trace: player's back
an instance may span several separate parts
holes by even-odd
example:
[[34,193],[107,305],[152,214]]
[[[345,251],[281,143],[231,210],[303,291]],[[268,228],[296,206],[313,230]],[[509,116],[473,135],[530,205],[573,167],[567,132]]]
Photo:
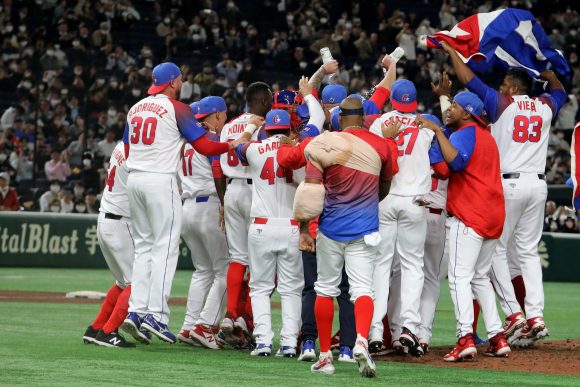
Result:
[[259,142],[249,143],[245,153],[249,165],[248,170],[253,181],[252,188],[252,198],[251,217],[276,218],[293,218],[293,202],[298,184],[294,179],[294,171],[279,166],[277,159],[277,153],[280,146],[280,135],[275,135]]
[[[185,143],[182,154],[181,165],[179,169],[179,175],[181,180],[182,192],[181,198],[185,200],[202,196],[216,195],[216,191],[211,166],[211,162],[216,156],[205,156],[195,151],[191,144]],[[214,132],[210,132],[206,135],[212,140],[219,141],[218,137]]]
[[[221,155],[220,158],[220,164],[223,172],[227,177],[234,178],[242,178],[246,179],[250,178],[250,172],[247,163],[240,161],[234,149]],[[228,122],[223,128],[220,134],[220,142],[228,142],[236,140],[244,131],[247,124],[254,115],[250,113],[244,113]],[[257,139],[258,131],[257,129],[252,136],[252,139]]]
[[390,194],[405,196],[423,195],[429,192],[431,187],[431,173],[429,155],[429,150],[434,136],[433,131],[419,130],[416,124],[416,114],[412,113],[404,113],[396,111],[392,111],[384,114],[374,122],[370,129],[370,131],[382,137],[381,123],[387,125],[390,121],[395,120],[401,122],[404,126],[403,130],[395,139],[398,150],[398,163],[399,171],[393,178],[390,190]]
[[128,131],[124,142],[129,143],[130,151],[127,163],[129,171],[134,171],[175,174],[178,168],[181,148],[184,140],[181,131],[188,129],[180,126],[199,126],[198,130],[202,130],[200,124],[193,119],[189,120],[189,117],[193,117],[189,106],[161,94],[156,94],[143,99],[134,105],[127,114]]
[[125,158],[124,145],[121,141],[114,149],[110,159],[109,165],[105,182],[105,187],[102,196],[100,206],[100,212],[108,213],[125,217],[130,217],[129,203],[127,195],[127,186],[126,188],[128,173],[127,164]]
[[492,126],[491,132],[498,146],[500,157],[501,173],[519,172],[524,173],[544,173],[545,168],[550,125],[553,117],[553,110],[544,98],[532,98],[526,95],[512,96],[512,102],[506,107]]

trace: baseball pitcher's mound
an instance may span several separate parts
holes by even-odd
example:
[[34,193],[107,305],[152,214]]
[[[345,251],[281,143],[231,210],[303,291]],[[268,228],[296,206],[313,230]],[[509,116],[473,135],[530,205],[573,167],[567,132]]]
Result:
[[443,356],[451,350],[453,346],[432,347],[427,355],[419,359],[406,355],[388,355],[375,358],[380,361],[404,362],[444,367],[456,367],[481,370],[482,369],[509,371],[531,372],[580,376],[580,340],[567,340],[559,341],[545,341],[536,343],[533,347],[522,349],[513,348],[509,358],[493,358],[485,355],[486,346],[478,346],[478,356],[473,360],[456,363],[449,363],[442,360]]

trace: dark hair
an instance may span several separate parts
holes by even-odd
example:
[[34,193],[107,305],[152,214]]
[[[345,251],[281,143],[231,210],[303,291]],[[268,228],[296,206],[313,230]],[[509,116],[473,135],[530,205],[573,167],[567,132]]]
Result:
[[520,88],[522,92],[527,93],[531,92],[532,84],[532,79],[530,75],[523,69],[519,68],[515,68],[511,67],[508,71],[506,76],[510,77],[513,80],[518,83],[518,87]]
[[245,98],[247,103],[250,104],[257,102],[266,96],[270,91],[269,85],[263,82],[254,82],[247,87],[246,92]]

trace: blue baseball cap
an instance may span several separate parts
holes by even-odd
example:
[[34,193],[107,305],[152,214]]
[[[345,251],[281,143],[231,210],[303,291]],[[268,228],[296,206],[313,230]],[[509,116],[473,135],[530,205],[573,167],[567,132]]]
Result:
[[200,119],[217,112],[222,112],[227,110],[227,106],[224,99],[220,97],[216,96],[209,96],[204,98],[199,101],[198,109],[197,113],[194,113],[196,119]]
[[469,113],[482,125],[486,126],[486,122],[482,119],[486,114],[484,108],[483,103],[479,97],[475,94],[468,91],[464,91],[457,94],[454,98],[454,102],[461,106],[465,111]]
[[268,112],[266,116],[265,121],[264,129],[266,130],[287,129],[291,129],[290,116],[287,111],[280,109],[275,109]]
[[152,84],[147,93],[150,95],[157,94],[164,90],[168,85],[171,81],[177,78],[181,75],[181,71],[179,67],[175,64],[171,62],[165,62],[158,65],[153,69],[152,74]]
[[285,108],[292,108],[296,98],[296,91],[290,90],[281,90],[273,94],[273,103],[272,107],[276,109]]
[[300,118],[303,122],[309,120],[310,117],[309,112],[308,106],[305,104],[299,104],[297,108],[296,113]]
[[189,105],[194,115],[198,114],[199,110],[199,102],[201,101],[195,101]]
[[425,118],[431,121],[432,121],[440,127],[442,126],[442,124],[440,120],[435,116],[431,114],[421,114],[421,117]]
[[330,127],[332,131],[340,131],[340,126],[339,117],[340,109],[338,106],[333,108],[330,111]]
[[347,95],[347,91],[345,87],[341,85],[336,84],[332,84],[326,86],[322,91],[322,102],[326,104],[339,104],[345,99]]
[[391,103],[394,109],[401,112],[413,112],[417,110],[417,94],[415,86],[411,81],[407,80],[399,80],[393,83],[391,93]]

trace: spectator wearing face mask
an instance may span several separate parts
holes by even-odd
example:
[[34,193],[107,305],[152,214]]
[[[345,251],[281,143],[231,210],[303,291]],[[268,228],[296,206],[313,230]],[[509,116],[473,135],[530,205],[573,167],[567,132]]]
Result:
[[61,207],[60,200],[56,199],[54,199],[49,205],[49,211],[47,212],[56,213],[60,213],[61,211]]
[[82,169],[80,173],[80,179],[84,186],[88,190],[92,190],[96,192],[100,191],[100,180],[99,175],[92,156],[88,151],[83,154]]
[[43,212],[49,212],[51,203],[56,200],[58,201],[61,188],[60,181],[56,180],[51,181],[49,191],[45,192],[39,199],[40,211]]
[[17,193],[16,193],[15,189],[9,187],[10,180],[10,176],[5,172],[0,173],[0,211],[18,211],[20,205]]
[[96,214],[99,212],[100,202],[97,200],[95,192],[91,189],[90,189],[86,191],[84,202],[86,206],[86,212],[92,214]]
[[60,200],[60,212],[63,213],[72,213],[74,208],[74,206],[73,195],[71,191],[65,190],[67,191],[64,191]]
[[565,219],[561,227],[560,232],[567,233],[579,233],[579,231],[577,225],[577,221],[575,217],[570,215],[565,218]]
[[75,201],[75,203],[73,213],[87,213],[86,206],[84,199],[83,200],[77,201]]
[[44,168],[47,180],[52,180],[65,181],[71,174],[71,170],[67,160],[67,152],[61,152],[57,150],[53,150],[51,153],[51,159],[45,163]]

